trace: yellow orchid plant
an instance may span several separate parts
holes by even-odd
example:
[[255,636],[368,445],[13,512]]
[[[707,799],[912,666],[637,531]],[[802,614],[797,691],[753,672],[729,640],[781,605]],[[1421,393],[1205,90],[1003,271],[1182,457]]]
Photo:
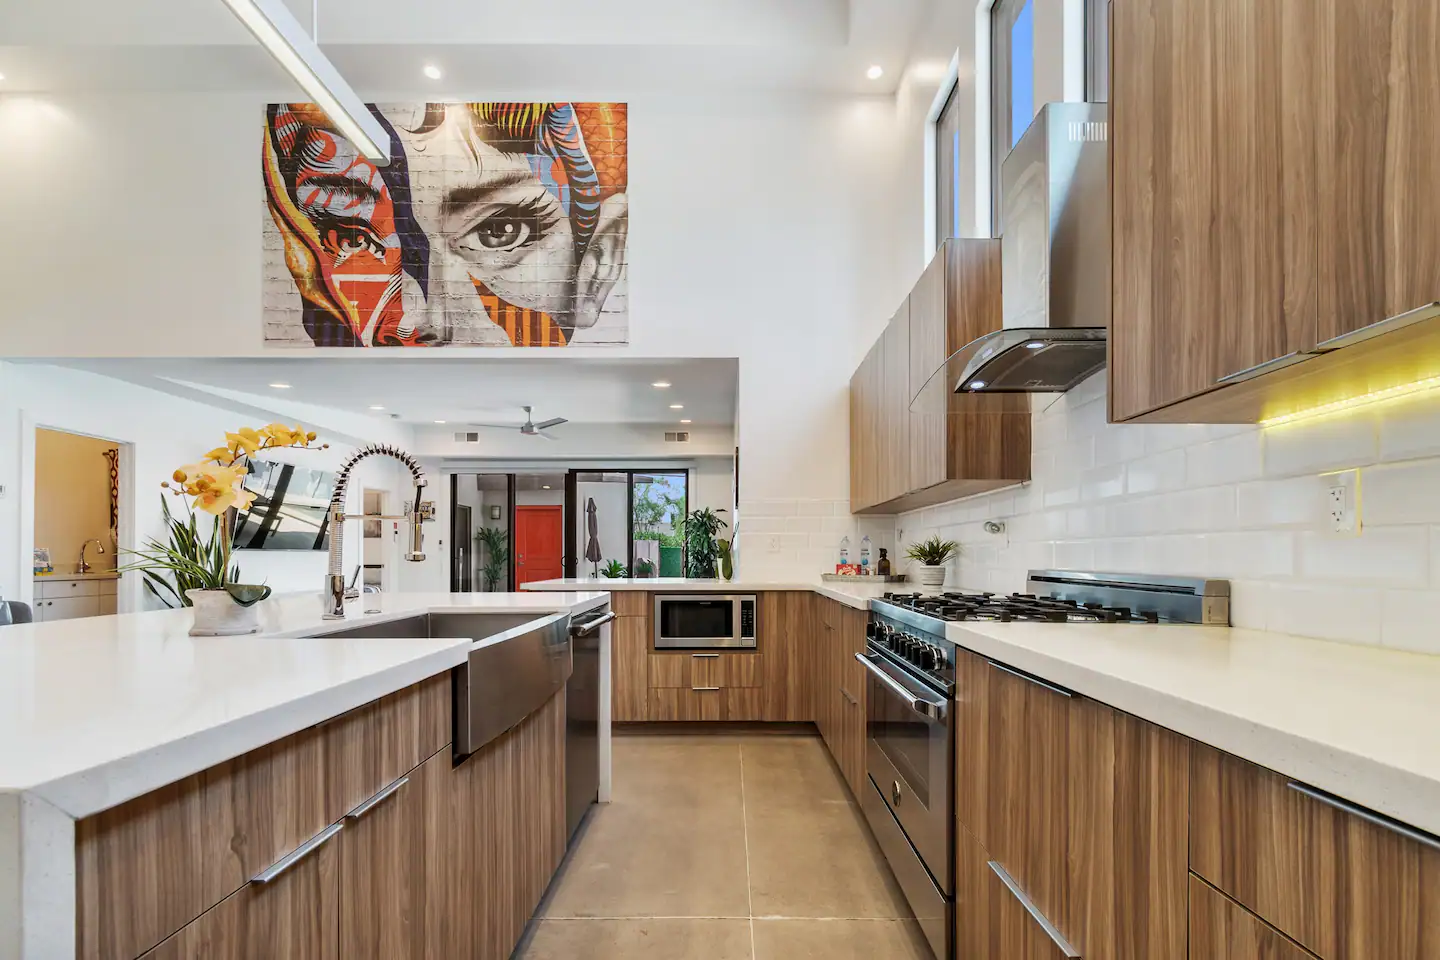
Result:
[[258,429],[244,427],[226,434],[227,445],[216,448],[206,453],[200,462],[180,467],[172,474],[173,488],[169,480],[161,485],[176,494],[194,497],[193,506],[219,517],[232,508],[239,510],[248,509],[256,495],[244,489],[243,482],[248,470],[243,461],[263,450],[282,448],[308,448],[317,438],[316,433],[298,425],[290,427],[277,422]]
[[[316,432],[276,423],[257,429],[245,427],[226,435],[226,444],[207,452],[199,462],[180,467],[161,486],[173,496],[190,498],[187,519],[175,519],[162,495],[162,507],[170,537],[168,544],[152,538],[140,549],[123,551],[140,559],[122,570],[140,570],[145,574],[147,589],[168,606],[191,606],[191,590],[226,590],[238,604],[249,605],[269,595],[269,587],[239,585],[239,567],[231,567],[233,521],[228,511],[248,509],[256,495],[242,486],[249,472],[245,460],[262,451],[283,448],[315,449]],[[213,516],[212,528],[207,538],[196,522],[195,507]]]

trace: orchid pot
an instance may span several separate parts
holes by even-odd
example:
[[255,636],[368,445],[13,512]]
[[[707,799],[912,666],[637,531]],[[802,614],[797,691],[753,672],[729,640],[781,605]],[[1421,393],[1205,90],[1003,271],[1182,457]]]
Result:
[[222,589],[192,589],[185,591],[186,598],[190,600],[194,613],[193,624],[189,632],[191,636],[231,636],[252,634],[261,631],[258,602],[269,597],[272,590],[267,586],[241,585],[232,584]]

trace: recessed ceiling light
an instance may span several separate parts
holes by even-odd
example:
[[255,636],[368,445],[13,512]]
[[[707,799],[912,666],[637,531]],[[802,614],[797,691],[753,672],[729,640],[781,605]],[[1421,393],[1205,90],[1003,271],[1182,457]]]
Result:
[[447,421],[442,419],[438,419],[433,422],[438,425],[444,425]]
[[433,80],[438,80],[442,78],[443,74],[439,67],[430,63],[423,68],[423,72],[425,76]]
[[692,419],[681,419],[679,422],[682,424],[688,424],[692,423]]
[[382,405],[372,405],[368,408],[373,411],[382,411],[386,408]]
[[550,490],[551,489],[551,485],[546,484],[548,485],[542,485],[542,489],[546,490]]
[[3,73],[0,73],[0,81],[4,81],[5,77]]
[[657,381],[651,384],[653,387],[663,389],[671,387],[671,383],[667,381]]
[[270,387],[276,389],[290,389],[290,384],[286,383],[277,382],[268,384]]
[[671,404],[669,409],[675,410],[679,410],[684,409],[683,404]]
[[884,73],[883,67],[879,65],[871,65],[866,72],[867,79],[876,80],[882,77]]

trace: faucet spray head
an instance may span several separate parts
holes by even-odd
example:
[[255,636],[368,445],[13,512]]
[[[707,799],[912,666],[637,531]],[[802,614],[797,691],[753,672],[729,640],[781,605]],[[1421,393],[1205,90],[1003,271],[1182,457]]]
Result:
[[404,555],[407,562],[422,562],[427,558],[423,550],[423,531],[422,526],[423,518],[421,497],[424,485],[420,483],[415,486],[415,494],[409,520],[411,528],[411,541],[410,550]]

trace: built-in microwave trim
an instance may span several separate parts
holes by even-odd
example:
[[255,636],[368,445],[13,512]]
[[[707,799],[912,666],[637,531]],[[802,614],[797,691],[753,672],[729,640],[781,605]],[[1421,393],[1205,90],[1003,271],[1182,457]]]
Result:
[[[757,646],[758,599],[756,595],[720,594],[677,594],[657,593],[654,598],[653,615],[654,619],[653,640],[655,649],[753,648]],[[730,601],[733,605],[732,622],[734,626],[731,635],[720,637],[668,637],[663,635],[663,608],[666,603],[699,602],[713,603],[717,601]],[[750,614],[747,628],[745,612],[748,606]]]

